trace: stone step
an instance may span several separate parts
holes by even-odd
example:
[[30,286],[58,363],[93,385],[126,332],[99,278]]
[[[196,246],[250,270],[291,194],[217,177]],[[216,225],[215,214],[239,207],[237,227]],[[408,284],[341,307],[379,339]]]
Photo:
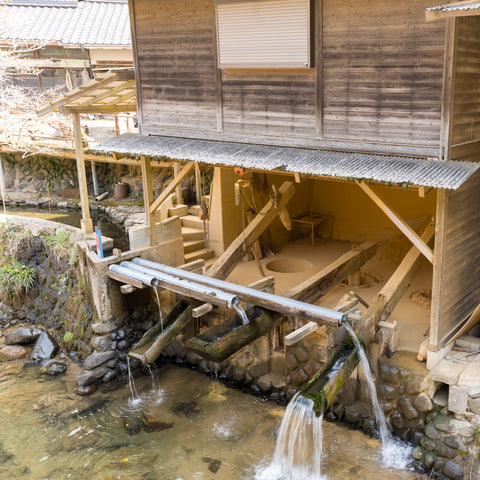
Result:
[[200,259],[204,259],[206,260],[211,258],[214,257],[214,252],[213,250],[204,248],[205,249],[203,249],[188,253],[184,255],[185,261],[185,263]]
[[185,254],[200,250],[205,248],[205,242],[203,239],[201,240],[184,241],[184,252]]
[[176,216],[182,217],[188,214],[188,206],[186,205],[178,204],[168,209],[168,215],[169,217]]
[[196,228],[188,227],[182,227],[182,236],[185,242],[188,241],[200,240],[204,240],[204,234],[203,227],[201,230]]
[[458,347],[474,352],[480,352],[480,338],[471,336],[469,335],[464,335],[456,339],[455,344]]
[[187,215],[182,217],[181,218],[182,226],[201,229],[203,232],[203,220],[199,219],[197,216],[191,215]]

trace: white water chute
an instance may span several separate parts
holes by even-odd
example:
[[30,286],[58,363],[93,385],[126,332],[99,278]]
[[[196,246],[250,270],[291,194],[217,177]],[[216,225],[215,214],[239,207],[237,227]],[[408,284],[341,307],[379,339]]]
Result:
[[191,281],[237,295],[240,300],[271,310],[288,315],[296,315],[304,319],[331,326],[337,327],[343,323],[347,318],[345,313],[292,299],[278,295],[272,294],[224,281],[180,269],[138,258],[134,258],[128,262],[122,262],[122,265],[133,264],[139,268],[136,270],[153,276],[156,271],[171,275],[183,279],[187,279]]
[[109,270],[115,273],[138,280],[147,285],[154,286],[159,286],[183,295],[194,298],[201,301],[210,303],[221,307],[232,308],[238,304],[238,297],[234,294],[227,292],[183,278],[154,270],[150,272],[141,272],[142,267],[133,264],[129,262],[122,262],[122,265],[110,265]]

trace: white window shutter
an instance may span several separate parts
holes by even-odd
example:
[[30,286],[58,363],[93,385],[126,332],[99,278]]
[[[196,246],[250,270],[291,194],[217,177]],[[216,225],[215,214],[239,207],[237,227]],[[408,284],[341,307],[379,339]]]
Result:
[[219,68],[301,68],[310,67],[310,0],[280,0],[226,1],[218,0],[216,5],[218,50]]

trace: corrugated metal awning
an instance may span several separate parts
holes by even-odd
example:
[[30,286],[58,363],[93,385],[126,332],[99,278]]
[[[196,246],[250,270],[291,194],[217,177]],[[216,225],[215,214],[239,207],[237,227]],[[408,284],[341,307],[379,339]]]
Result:
[[166,158],[179,161],[195,161],[212,165],[239,167],[249,169],[269,171],[278,170],[288,172],[327,177],[365,179],[395,184],[413,185],[456,190],[480,167],[480,163],[430,160],[419,158],[369,154],[271,146],[173,137],[126,134],[110,139],[92,149],[100,152],[139,155]]
[[431,21],[439,19],[448,17],[465,16],[469,16],[480,15],[480,2],[476,1],[464,1],[462,2],[458,2],[432,7],[426,9],[426,21]]

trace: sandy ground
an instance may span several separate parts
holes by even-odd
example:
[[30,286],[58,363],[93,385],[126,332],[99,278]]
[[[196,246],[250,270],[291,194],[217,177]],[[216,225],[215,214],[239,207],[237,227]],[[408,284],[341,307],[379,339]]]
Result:
[[[352,245],[346,242],[328,242],[313,246],[308,241],[301,239],[282,245],[279,249],[278,256],[262,258],[261,263],[266,275],[271,275],[275,277],[276,293],[281,294],[317,272],[351,249]],[[389,318],[389,322],[397,322],[399,330],[399,350],[417,352],[420,344],[426,337],[430,319],[430,311],[428,302],[423,301],[422,295],[418,300],[414,294],[431,288],[432,282],[432,273],[427,264],[419,273],[411,286],[394,310]],[[353,290],[368,303],[371,302],[395,270],[396,264],[392,261],[381,260],[378,255],[363,266],[361,270],[365,284],[357,287],[350,286],[343,284],[333,289],[317,303],[328,308],[334,308],[343,295]],[[245,285],[262,278],[255,261],[241,262],[227,279],[232,282]],[[271,270],[279,267],[291,270],[298,269],[298,272],[280,272]]]

